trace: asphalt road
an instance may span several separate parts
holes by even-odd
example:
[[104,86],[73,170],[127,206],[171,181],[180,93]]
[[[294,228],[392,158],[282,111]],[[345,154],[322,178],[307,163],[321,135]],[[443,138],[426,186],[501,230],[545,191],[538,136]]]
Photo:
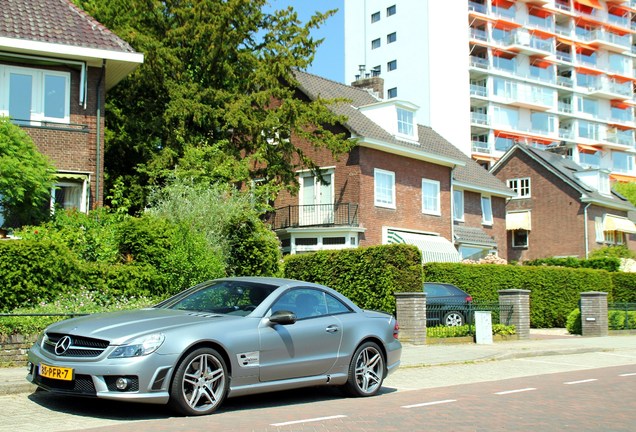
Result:
[[0,402],[3,413],[0,431],[48,431],[89,430],[115,432],[127,431],[144,432],[208,430],[257,431],[364,431],[371,430],[394,431],[417,430],[529,430],[636,431],[636,350],[623,350],[618,353],[604,352],[526,358],[478,363],[416,368],[403,368],[389,378],[381,395],[366,399],[344,398],[336,389],[316,388],[228,400],[217,413],[210,416],[190,418],[171,417],[165,406],[140,405],[98,400],[60,397],[43,392],[2,396]]

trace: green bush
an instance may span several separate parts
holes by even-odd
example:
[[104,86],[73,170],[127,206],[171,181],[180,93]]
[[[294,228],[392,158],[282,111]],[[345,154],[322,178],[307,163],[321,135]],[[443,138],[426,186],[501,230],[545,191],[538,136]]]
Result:
[[3,301],[0,305],[0,311],[6,312],[18,307],[37,304],[43,301],[49,301],[62,293],[69,293],[78,290],[83,282],[80,264],[65,246],[56,244],[49,241],[17,240],[0,242],[0,297]]
[[[461,337],[472,336],[474,333],[474,328],[470,325],[464,325],[462,326],[443,326],[427,327],[427,337],[432,338],[442,338]],[[494,324],[492,326],[492,335],[512,335],[516,334],[516,329],[514,325]]]
[[611,274],[612,282],[612,297],[614,302],[636,303],[636,273],[631,273],[617,272]]
[[385,245],[373,247],[335,251],[322,251],[309,254],[287,256],[284,265],[284,277],[323,284],[335,289],[354,301],[358,306],[367,309],[381,310],[391,313],[395,312],[394,292],[422,292],[421,252],[414,246],[404,245]]
[[[43,301],[34,306],[14,309],[11,313],[18,314],[89,314],[103,312],[148,307],[158,302],[154,299],[146,297],[113,297],[98,291],[82,291],[70,296],[61,296],[51,302]],[[15,317],[4,317],[0,322],[0,334],[7,335],[19,334],[32,335],[40,333],[50,324],[69,318],[62,316],[17,316]]]
[[621,330],[636,329],[636,311],[609,310],[608,313],[608,330]]
[[566,327],[567,331],[571,334],[581,335],[582,331],[581,314],[580,309],[576,308],[570,313],[567,318]]
[[275,233],[271,230],[259,219],[255,215],[243,214],[236,216],[230,220],[224,230],[224,235],[227,239],[229,252],[227,259],[227,274],[233,276],[278,276],[281,272],[282,257],[279,240]]
[[598,256],[600,257],[589,259],[581,259],[573,257],[559,258],[546,258],[524,261],[523,265],[530,266],[554,266],[574,268],[581,268],[600,269],[615,272],[619,271],[621,263],[619,258],[611,256]]
[[581,292],[592,291],[603,291],[609,293],[608,298],[612,302],[612,276],[616,273],[610,273],[604,270],[574,269],[561,267],[503,266],[445,263],[429,263],[424,266],[425,280],[433,282],[445,282],[454,284],[466,291],[476,300],[491,301],[498,301],[498,291],[506,289],[519,289],[530,290],[530,322],[532,327],[540,328],[563,327],[571,310],[577,307]]

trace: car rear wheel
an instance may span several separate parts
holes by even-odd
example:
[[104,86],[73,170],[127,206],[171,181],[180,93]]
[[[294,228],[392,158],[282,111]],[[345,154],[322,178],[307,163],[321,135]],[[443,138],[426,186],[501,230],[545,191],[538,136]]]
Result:
[[372,342],[366,342],[358,347],[353,356],[349,367],[348,378],[345,388],[350,395],[363,397],[375,395],[381,388],[385,373],[384,358],[382,352],[376,343]]
[[464,317],[460,312],[454,311],[450,311],[445,314],[443,318],[443,322],[445,326],[459,326],[464,325],[465,321]]
[[228,375],[226,366],[222,356],[215,350],[211,348],[200,348],[187,355],[178,365],[170,390],[170,405],[178,412],[185,415],[204,415],[212,413],[221,405],[227,394]]

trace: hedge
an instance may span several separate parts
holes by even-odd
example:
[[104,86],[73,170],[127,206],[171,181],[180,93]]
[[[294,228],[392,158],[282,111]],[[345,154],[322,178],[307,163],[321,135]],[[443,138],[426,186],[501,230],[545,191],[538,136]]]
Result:
[[287,256],[284,263],[284,277],[323,284],[337,290],[352,300],[361,308],[385,311],[391,313],[395,312],[394,292],[422,292],[422,282],[421,252],[415,246],[401,245],[386,245],[336,251],[321,251],[310,254]]
[[601,291],[608,292],[608,301],[612,301],[612,276],[617,275],[604,270],[576,269],[557,267],[530,267],[503,265],[483,265],[444,263],[429,263],[424,265],[425,281],[452,283],[465,290],[476,300],[497,301],[499,290],[510,289],[519,289],[530,290],[530,323],[533,328],[565,327],[568,314],[577,307],[581,292],[592,291]]
[[612,274],[613,301],[615,302],[636,303],[636,273],[629,273],[617,272]]

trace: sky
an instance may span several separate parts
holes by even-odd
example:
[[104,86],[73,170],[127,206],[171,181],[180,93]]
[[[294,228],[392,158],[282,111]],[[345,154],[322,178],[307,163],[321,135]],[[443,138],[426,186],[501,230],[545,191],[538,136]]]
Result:
[[316,39],[324,38],[323,44],[319,47],[313,63],[308,72],[339,82],[343,82],[344,78],[344,0],[270,0],[271,6],[277,10],[292,6],[297,12],[300,20],[304,23],[317,11],[324,12],[331,9],[339,9],[336,14],[327,19],[326,23],[311,34]]

